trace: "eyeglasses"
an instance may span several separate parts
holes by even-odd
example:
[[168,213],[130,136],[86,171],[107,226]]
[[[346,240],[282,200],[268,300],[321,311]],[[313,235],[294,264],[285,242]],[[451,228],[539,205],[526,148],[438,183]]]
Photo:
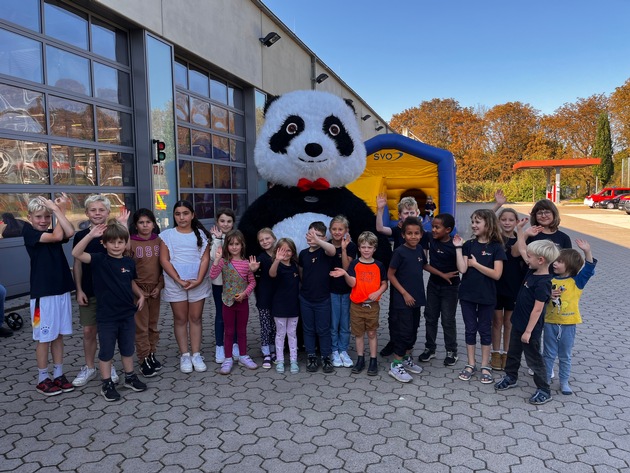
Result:
[[536,212],[536,216],[549,216],[553,215],[553,212],[550,210],[540,210]]

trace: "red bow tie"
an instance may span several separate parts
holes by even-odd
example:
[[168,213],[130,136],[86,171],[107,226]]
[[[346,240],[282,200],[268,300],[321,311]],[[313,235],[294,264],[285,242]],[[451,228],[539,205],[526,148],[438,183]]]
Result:
[[303,192],[313,189],[314,190],[322,190],[329,189],[330,185],[328,181],[322,178],[318,178],[316,181],[311,181],[305,178],[300,178],[297,184],[298,189]]

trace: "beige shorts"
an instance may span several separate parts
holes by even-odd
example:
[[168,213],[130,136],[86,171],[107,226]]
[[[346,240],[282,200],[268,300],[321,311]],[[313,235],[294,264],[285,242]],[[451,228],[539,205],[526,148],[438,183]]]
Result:
[[181,302],[185,301],[190,302],[196,302],[210,296],[211,290],[209,278],[204,278],[202,283],[198,286],[190,290],[185,290],[171,278],[165,274],[164,277],[165,286],[161,295],[162,301],[169,302]]
[[351,302],[350,309],[350,317],[351,333],[356,337],[360,337],[364,336],[365,332],[378,330],[379,324],[379,318],[380,310],[379,301],[359,304]]

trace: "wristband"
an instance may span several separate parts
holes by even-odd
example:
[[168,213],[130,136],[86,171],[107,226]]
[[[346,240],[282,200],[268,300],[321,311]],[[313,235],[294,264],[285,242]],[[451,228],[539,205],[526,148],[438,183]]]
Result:
[[459,249],[463,248],[463,246],[458,246],[454,245],[454,248]]

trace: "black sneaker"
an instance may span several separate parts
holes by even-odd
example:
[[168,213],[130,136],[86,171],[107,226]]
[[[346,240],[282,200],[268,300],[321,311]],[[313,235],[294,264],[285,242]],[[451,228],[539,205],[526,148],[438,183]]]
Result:
[[390,340],[380,352],[380,355],[383,357],[391,356],[394,352],[394,346],[393,344]]
[[146,378],[148,378],[153,377],[157,375],[157,371],[152,364],[150,356],[145,358],[140,366],[140,370],[142,375]]
[[308,372],[316,372],[318,369],[318,361],[316,356],[314,355],[309,355],[308,357],[307,366],[306,368]]
[[453,366],[457,363],[458,359],[458,357],[457,352],[455,352],[447,351],[446,358],[445,356],[444,362],[444,366]]
[[322,359],[323,372],[326,373],[330,373],[334,372],[334,368],[332,364],[332,362],[329,356],[324,356]]
[[112,402],[119,401],[121,397],[117,391],[115,385],[110,378],[106,381],[104,381],[102,386],[101,393],[107,402]]
[[130,375],[125,375],[124,387],[129,388],[137,392],[145,391],[147,389],[147,385],[139,380],[138,376],[135,373]]
[[427,362],[431,360],[431,359],[436,357],[435,352],[427,348],[423,351],[423,353],[419,355],[418,360],[418,361],[423,362]]
[[150,353],[148,359],[149,357],[152,367],[156,370],[154,371],[159,371],[162,369],[162,365],[157,359],[155,355],[156,354],[152,352],[153,353]]

